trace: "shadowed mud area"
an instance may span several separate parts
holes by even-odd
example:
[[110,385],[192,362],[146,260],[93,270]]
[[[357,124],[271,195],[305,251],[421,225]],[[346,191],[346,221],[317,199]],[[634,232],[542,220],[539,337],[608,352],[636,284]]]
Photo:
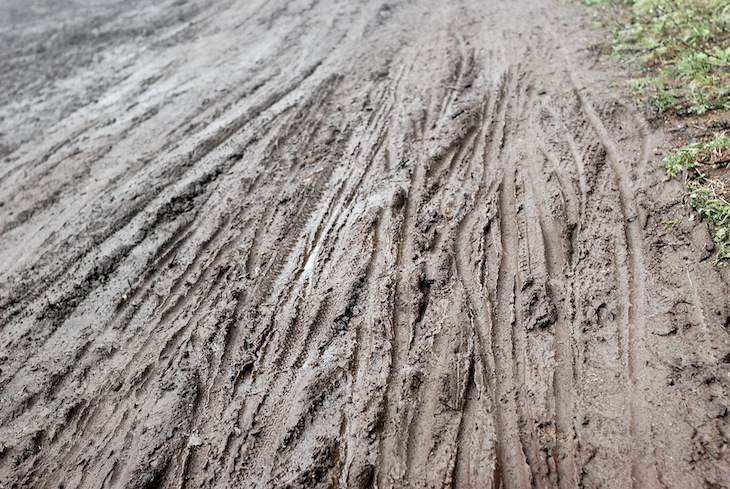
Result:
[[711,266],[707,226],[690,220],[667,232],[663,223],[684,213],[680,184],[663,182],[655,151],[665,141],[624,98],[606,88],[611,77],[581,49],[589,42],[576,14],[551,0],[342,2],[333,0],[206,2],[0,0],[0,431],[0,486],[52,488],[285,487],[726,487],[730,478],[728,403],[730,352],[727,276]]

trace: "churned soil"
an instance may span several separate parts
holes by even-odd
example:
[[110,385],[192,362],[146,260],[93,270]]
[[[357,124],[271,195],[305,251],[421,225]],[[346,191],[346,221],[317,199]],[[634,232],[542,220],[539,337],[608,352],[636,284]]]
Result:
[[615,70],[592,60],[580,13],[552,0],[480,1],[397,0],[382,2],[321,0],[187,1],[1,1],[0,12],[0,487],[78,488],[259,487],[728,487],[730,476],[728,273],[712,266],[712,243],[705,223],[689,219],[669,230],[664,223],[685,213],[680,182],[667,182],[658,164],[667,137],[610,84]]

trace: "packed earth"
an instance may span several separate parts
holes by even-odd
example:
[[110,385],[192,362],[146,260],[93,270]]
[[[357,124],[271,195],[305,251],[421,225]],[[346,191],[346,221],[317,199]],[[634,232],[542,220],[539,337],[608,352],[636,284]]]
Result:
[[672,227],[665,223],[688,213],[680,182],[668,181],[658,165],[668,137],[613,81],[621,71],[585,49],[602,33],[589,29],[579,9],[555,0],[477,1],[197,0],[0,0],[0,488],[392,487],[517,488],[730,487],[730,273],[712,265],[712,242],[706,223],[690,218]]

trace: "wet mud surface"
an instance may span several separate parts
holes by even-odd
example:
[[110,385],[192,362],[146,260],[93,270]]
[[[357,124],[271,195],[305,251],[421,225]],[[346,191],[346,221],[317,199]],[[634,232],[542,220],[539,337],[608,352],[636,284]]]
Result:
[[680,183],[664,181],[655,151],[665,140],[622,95],[607,88],[612,76],[583,50],[589,41],[576,13],[547,0],[504,2],[338,2],[329,0],[225,2],[39,2],[0,2],[0,343],[0,487],[20,487],[728,487],[730,476],[728,397],[730,362],[727,274],[712,267],[709,232],[703,223],[687,220],[669,231],[663,223],[685,213]]

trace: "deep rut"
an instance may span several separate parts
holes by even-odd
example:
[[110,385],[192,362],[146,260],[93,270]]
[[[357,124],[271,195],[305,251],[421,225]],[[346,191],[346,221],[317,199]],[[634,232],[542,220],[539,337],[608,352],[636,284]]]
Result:
[[591,63],[579,14],[550,0],[367,3],[312,0],[257,2],[99,2],[92,16],[79,5],[40,2],[33,12],[12,0],[0,7],[0,55],[8,61],[0,73],[0,168],[0,487],[726,487],[730,476],[728,393],[730,369],[726,275],[709,264],[707,227],[694,219],[668,231],[663,224],[684,211],[679,185],[663,182],[655,151],[664,140],[609,84],[610,77]]

